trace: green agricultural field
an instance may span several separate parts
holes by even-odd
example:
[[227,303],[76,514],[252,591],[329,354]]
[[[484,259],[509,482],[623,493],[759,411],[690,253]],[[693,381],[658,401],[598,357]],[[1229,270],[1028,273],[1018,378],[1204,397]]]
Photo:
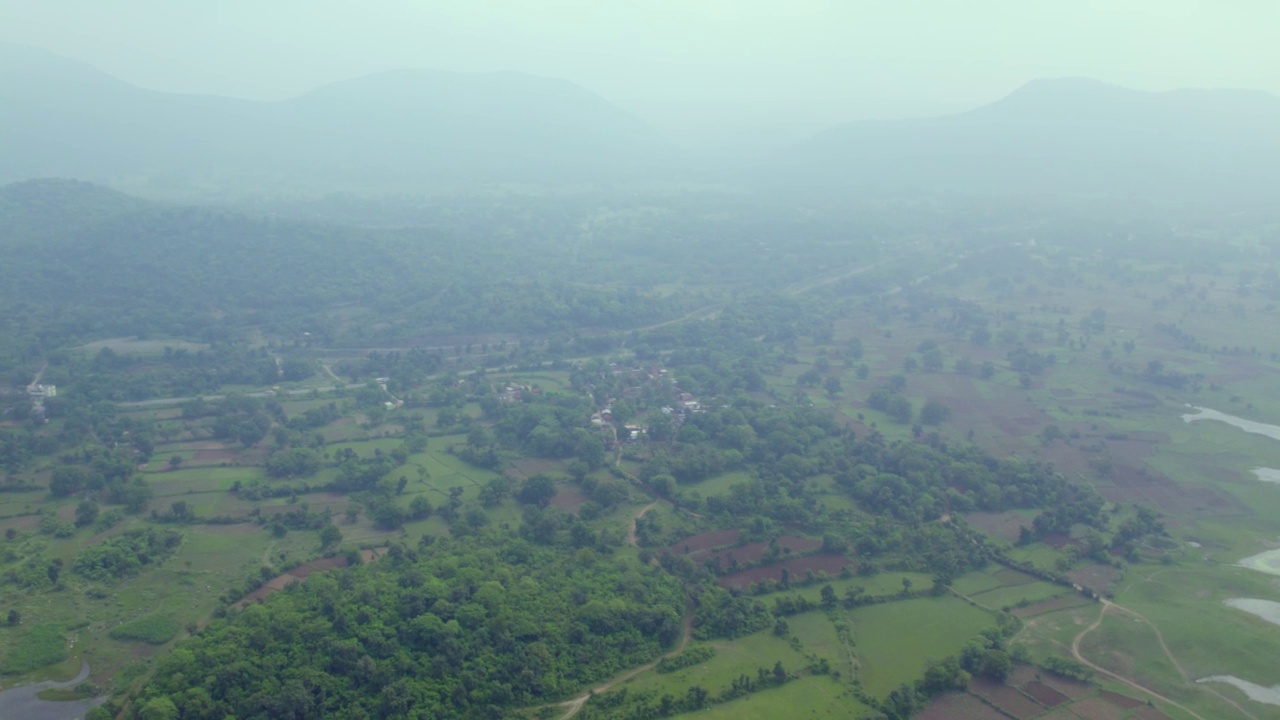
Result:
[[19,674],[31,671],[63,660],[67,657],[64,625],[56,622],[46,622],[26,627],[5,628],[0,635],[4,640],[5,649],[0,658],[0,674]]
[[728,495],[733,485],[750,482],[751,477],[747,472],[736,471],[721,474],[691,485],[683,485],[682,489],[695,491],[706,497]]
[[246,484],[255,481],[265,481],[267,477],[262,467],[249,466],[247,467],[234,467],[180,468],[176,470],[145,474],[145,477],[157,498],[195,493],[220,492],[228,492],[237,481]]
[[848,578],[832,577],[824,582],[818,582],[802,587],[788,589],[754,596],[769,604],[777,597],[799,595],[814,603],[821,602],[821,588],[825,585],[831,585],[837,597],[843,599],[847,590],[861,587],[863,596],[890,595],[902,592],[904,579],[909,580],[913,591],[929,591],[933,586],[933,577],[924,573],[908,572],[886,572],[868,576],[856,576]]
[[1036,567],[1047,570],[1054,570],[1057,562],[1063,555],[1051,546],[1041,543],[1036,543],[1031,545],[1011,548],[1008,553],[1009,557],[1015,560],[1032,563]]
[[[1276,598],[1275,580],[1264,574],[1236,567],[1201,565],[1185,568],[1179,567],[1155,572],[1134,580],[1116,599],[1122,605],[1137,612],[1159,628],[1164,641],[1184,671],[1193,678],[1211,675],[1234,675],[1266,686],[1280,684],[1275,658],[1280,657],[1280,628],[1248,613],[1225,605],[1224,600],[1235,598]],[[1182,622],[1181,618],[1196,616],[1196,622]]]
[[209,349],[208,343],[194,342],[178,339],[139,339],[135,337],[121,337],[87,343],[80,348],[87,353],[95,354],[104,349],[109,349],[119,355],[145,356],[150,357],[162,356],[166,347],[175,350],[186,350],[193,353]]
[[993,615],[951,595],[908,600],[858,608],[849,613],[860,664],[860,677],[865,689],[874,697],[884,697],[904,683],[910,683],[922,676],[927,659],[940,659],[956,653],[983,630],[996,625]]
[[825,611],[814,611],[794,616],[786,620],[792,635],[801,643],[803,651],[818,658],[827,660],[832,670],[839,670],[842,677],[848,677],[852,671],[853,653],[852,648],[845,647],[837,635],[836,629]]
[[[807,662],[801,653],[792,648],[788,640],[776,636],[770,631],[762,631],[736,640],[704,643],[716,649],[716,655],[708,661],[669,673],[657,673],[655,669],[648,671],[618,686],[627,688],[629,693],[652,693],[656,697],[666,694],[683,695],[688,688],[696,685],[704,688],[713,696],[732,685],[733,681],[743,675],[755,678],[760,667],[770,671],[778,661],[790,672],[798,672],[806,666]],[[833,682],[824,678],[824,682]]]
[[806,676],[779,687],[756,692],[744,697],[695,712],[672,716],[681,720],[775,720],[782,718],[825,720],[833,718],[847,718],[851,720],[874,716],[874,711],[858,702],[845,687],[831,678],[819,676]]
[[951,584],[952,589],[961,594],[969,596],[1004,586],[1003,582],[991,574],[993,567],[985,570],[967,573],[955,579]]
[[971,595],[974,601],[985,607],[996,610],[1029,604],[1072,592],[1069,588],[1041,581],[1031,583],[1000,587]]

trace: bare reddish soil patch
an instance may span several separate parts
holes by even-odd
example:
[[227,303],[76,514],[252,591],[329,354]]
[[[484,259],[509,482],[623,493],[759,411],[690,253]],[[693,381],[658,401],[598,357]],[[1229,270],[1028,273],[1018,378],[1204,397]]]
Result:
[[837,575],[847,566],[854,566],[854,562],[840,555],[832,554],[817,554],[788,560],[784,562],[762,566],[720,577],[717,582],[723,587],[747,588],[759,581],[767,579],[781,582],[784,568],[792,580],[801,580],[810,571],[816,573],[823,572],[831,576]]
[[1133,715],[1141,720],[1170,720],[1167,715],[1154,708],[1147,706],[1135,708]]
[[1038,680],[1038,670],[1030,665],[1016,664],[1006,681],[1007,684],[1014,686],[1019,686]]
[[960,693],[947,693],[936,698],[929,704],[927,708],[914,717],[918,720],[1007,720],[1003,714],[971,695]]
[[686,538],[671,545],[667,551],[673,554],[692,555],[712,549],[736,544],[740,541],[741,531],[736,529],[705,532]]
[[543,473],[553,473],[563,471],[565,464],[561,461],[537,458],[521,458],[512,462],[511,466],[519,476],[526,478],[532,475]]
[[1146,704],[1142,701],[1129,696],[1102,689],[1099,693],[1100,697],[1112,703],[1120,706],[1129,709],[1145,705]]
[[1073,699],[1079,699],[1089,694],[1093,691],[1093,687],[1087,683],[1048,673],[1046,673],[1040,677],[1041,682]]
[[337,568],[342,568],[347,567],[348,563],[345,555],[335,555],[335,556],[305,563],[289,571],[287,574],[297,579],[304,580],[314,573]]
[[1050,534],[1042,537],[1041,541],[1057,550],[1059,550],[1068,545],[1073,544],[1075,541],[1067,535],[1063,534]]
[[268,581],[235,603],[231,607],[235,609],[240,609],[252,603],[264,601],[266,597],[287,587],[289,583],[301,580],[289,573],[285,573]]
[[[304,581],[315,573],[334,569],[347,568],[349,564],[345,554],[314,560],[300,565],[268,581],[232,605],[233,608],[242,608],[253,602],[261,601],[271,594],[284,589],[291,583]],[[362,561],[366,563],[374,561],[386,553],[386,547],[361,550]]]
[[[739,564],[753,564],[761,561],[764,557],[768,548],[767,543],[757,542],[706,553],[695,557],[700,563],[713,562],[718,559],[721,568],[729,568],[734,560]],[[779,546],[783,552],[793,554],[811,551],[821,547],[820,541],[803,538],[785,536],[778,538]]]
[[1139,502],[1157,508],[1170,517],[1170,525],[1175,518],[1206,512],[1224,513],[1228,512],[1243,513],[1249,509],[1224,490],[1208,487],[1193,487],[1181,486],[1168,478],[1149,471],[1139,472],[1136,468],[1118,465],[1105,482],[1097,484],[1098,492],[1107,500],[1117,503]]
[[1068,696],[1052,688],[1037,680],[1023,685],[1020,689],[1039,703],[1048,707],[1055,707],[1071,700]]
[[557,487],[556,493],[551,500],[551,505],[559,509],[567,511],[574,511],[588,499],[579,487],[570,485],[562,485]]
[[1075,584],[1101,591],[1108,590],[1121,574],[1113,567],[1096,564],[1067,573],[1069,578]]
[[1018,539],[1021,526],[1030,527],[1032,522],[1017,513],[1011,512],[970,512],[965,515],[966,521],[977,530],[988,536],[1012,542]]
[[0,527],[6,530],[11,528],[18,532],[25,532],[34,530],[38,528],[41,520],[38,515],[31,515],[8,519],[0,523]]
[[982,679],[971,682],[970,688],[1006,713],[1020,720],[1026,720],[1043,712],[1045,708],[1021,693],[1016,689],[1003,684],[998,684]]
[[1120,720],[1129,714],[1125,709],[1099,698],[1088,698],[1072,704],[1071,710],[1085,720]]

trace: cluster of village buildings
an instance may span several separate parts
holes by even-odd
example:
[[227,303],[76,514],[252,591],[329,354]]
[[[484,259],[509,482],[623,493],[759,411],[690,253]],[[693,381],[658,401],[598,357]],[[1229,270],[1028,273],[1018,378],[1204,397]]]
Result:
[[48,385],[37,383],[33,383],[27,387],[26,391],[29,399],[33,402],[32,415],[38,419],[45,420],[45,410],[44,403],[45,399],[57,396],[57,389],[55,385]]

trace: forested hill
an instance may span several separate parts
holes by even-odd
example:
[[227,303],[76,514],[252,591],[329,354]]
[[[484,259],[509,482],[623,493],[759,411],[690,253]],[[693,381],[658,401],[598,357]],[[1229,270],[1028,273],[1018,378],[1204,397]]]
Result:
[[1033,81],[1002,100],[966,113],[938,118],[858,122],[835,127],[779,157],[765,183],[846,192],[855,189],[876,194],[927,193],[1063,194],[1085,196],[1131,195],[1138,197],[1215,200],[1274,200],[1280,177],[1280,97],[1254,91],[1192,90],[1159,93],[1135,91],[1083,78]]
[[563,238],[554,230],[518,235],[499,212],[486,222],[445,217],[419,228],[374,230],[253,216],[222,209],[155,204],[78,181],[38,179],[0,188],[0,357],[0,372],[72,343],[123,335],[153,335],[215,341],[231,338],[247,327],[258,327],[287,338],[307,331],[322,343],[386,344],[428,334],[503,332],[537,334],[586,327],[624,328],[668,318],[685,310],[678,296],[648,297],[629,287],[599,287],[580,282],[566,260]]
[[658,134],[636,118],[586,89],[565,81],[515,73],[464,74],[439,71],[396,71],[335,83],[283,102],[264,102],[159,92],[133,86],[84,64],[39,51],[0,45],[0,182],[36,177],[67,176],[98,181],[123,180],[162,190],[167,185],[209,190],[228,187],[269,191],[363,187],[382,188],[482,182],[579,182],[624,179],[670,159]]
[[88,184],[71,181],[43,180],[0,187],[0,252],[8,259],[0,268],[0,299],[7,308],[17,308],[8,323],[37,318],[43,334],[163,332],[202,336],[226,319],[232,324],[254,314],[267,321],[360,298],[360,288],[374,287],[380,259],[392,275],[396,271],[369,236],[342,229],[258,219],[219,210],[156,205]]

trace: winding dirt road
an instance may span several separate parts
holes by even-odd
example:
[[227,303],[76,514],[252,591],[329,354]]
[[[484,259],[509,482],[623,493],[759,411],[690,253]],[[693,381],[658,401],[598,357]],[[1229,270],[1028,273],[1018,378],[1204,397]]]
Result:
[[[1189,715],[1200,720],[1206,720],[1203,716],[1176,701],[1092,662],[1084,657],[1080,651],[1081,645],[1084,637],[1099,627],[1109,611],[1114,608],[1118,611],[1146,621],[1141,615],[1115,604],[1104,598],[1099,598],[1103,608],[1093,623],[1076,635],[1072,642],[1071,650],[1072,654],[1077,661],[1096,671],[1143,693],[1180,709]],[[1167,646],[1164,651],[1168,653]]]
[[605,692],[617,685],[653,668],[663,659],[677,655],[684,651],[691,639],[693,618],[693,610],[691,606],[687,611],[683,623],[682,637],[676,647],[648,664],[629,670],[605,683],[591,689],[579,696],[555,705],[566,708],[566,712],[561,716],[560,720],[568,720],[576,715],[593,695]]
[[637,529],[638,523],[643,516],[659,504],[661,500],[655,500],[644,507],[635,515],[628,531],[626,540],[628,544],[634,547],[637,546]]
[[[669,651],[650,663],[631,669],[571,699],[557,703],[548,707],[561,707],[566,710],[559,720],[568,720],[576,715],[593,695],[605,692],[617,685],[653,668],[663,659],[675,656],[684,651],[691,640],[694,614],[691,602],[683,619],[681,637],[675,648]],[[656,499],[635,513],[627,537],[628,545],[637,546],[636,527],[639,520],[647,513],[662,502]]]

